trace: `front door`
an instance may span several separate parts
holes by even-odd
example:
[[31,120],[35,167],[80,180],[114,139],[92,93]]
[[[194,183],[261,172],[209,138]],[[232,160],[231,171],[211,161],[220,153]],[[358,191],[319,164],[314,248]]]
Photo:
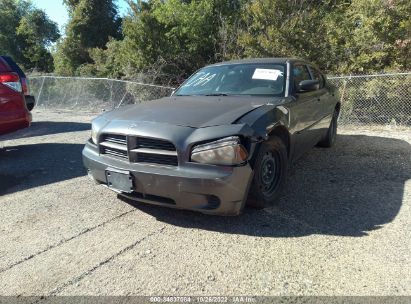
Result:
[[315,128],[316,124],[320,120],[321,114],[319,103],[319,91],[303,92],[297,92],[297,88],[299,83],[304,80],[312,80],[311,76],[307,66],[304,64],[295,64],[292,70],[292,76],[293,78],[291,83],[294,87],[294,92],[295,100],[291,110],[293,113],[295,140],[294,153],[294,157],[297,158],[303,154],[306,151],[314,146],[318,140],[318,133]]

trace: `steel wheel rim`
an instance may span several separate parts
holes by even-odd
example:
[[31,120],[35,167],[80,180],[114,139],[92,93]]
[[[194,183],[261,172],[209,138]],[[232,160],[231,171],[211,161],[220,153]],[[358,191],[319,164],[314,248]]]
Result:
[[268,197],[272,195],[276,190],[280,180],[281,172],[281,167],[280,156],[277,151],[269,151],[265,153],[262,159],[261,165],[260,176],[261,186],[261,190],[264,196]]

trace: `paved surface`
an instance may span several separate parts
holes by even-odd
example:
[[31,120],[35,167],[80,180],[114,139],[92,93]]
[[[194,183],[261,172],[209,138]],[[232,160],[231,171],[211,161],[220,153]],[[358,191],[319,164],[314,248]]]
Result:
[[31,128],[0,138],[0,227],[0,294],[7,295],[411,295],[411,211],[411,131],[397,129],[341,130],[337,145],[331,149],[313,149],[291,168],[286,192],[276,207],[262,211],[248,209],[239,217],[225,218],[138,204],[130,204],[117,198],[116,194],[91,182],[85,174],[81,161],[81,150],[89,135],[89,116],[34,111],[34,124]]

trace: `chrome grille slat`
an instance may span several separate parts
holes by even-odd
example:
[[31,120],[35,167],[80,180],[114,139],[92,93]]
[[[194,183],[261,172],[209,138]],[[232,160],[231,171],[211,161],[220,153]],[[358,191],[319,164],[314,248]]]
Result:
[[126,136],[122,135],[114,134],[107,134],[103,136],[103,140],[109,142],[115,143],[123,145],[127,145],[127,140]]
[[128,159],[128,156],[126,151],[120,151],[107,148],[103,148],[103,154],[105,154],[122,158],[127,159]]
[[130,152],[135,153],[155,154],[158,155],[177,156],[177,152],[176,151],[162,150],[151,149],[143,148],[137,148],[139,149],[134,149],[130,150]]
[[124,141],[116,139],[110,138],[106,138],[106,141],[109,142],[120,144],[125,145],[127,144],[126,141]]
[[100,145],[105,147],[117,150],[126,151],[127,153],[127,145],[124,145],[108,141],[102,141],[104,142],[100,142]]

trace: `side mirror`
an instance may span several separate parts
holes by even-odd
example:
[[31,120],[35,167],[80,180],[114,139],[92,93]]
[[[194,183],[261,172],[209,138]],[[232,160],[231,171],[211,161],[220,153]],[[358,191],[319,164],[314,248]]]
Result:
[[173,96],[175,92],[175,90],[172,91],[170,96]]
[[307,92],[314,91],[319,89],[319,81],[317,80],[304,80],[299,83],[297,88],[297,92]]

